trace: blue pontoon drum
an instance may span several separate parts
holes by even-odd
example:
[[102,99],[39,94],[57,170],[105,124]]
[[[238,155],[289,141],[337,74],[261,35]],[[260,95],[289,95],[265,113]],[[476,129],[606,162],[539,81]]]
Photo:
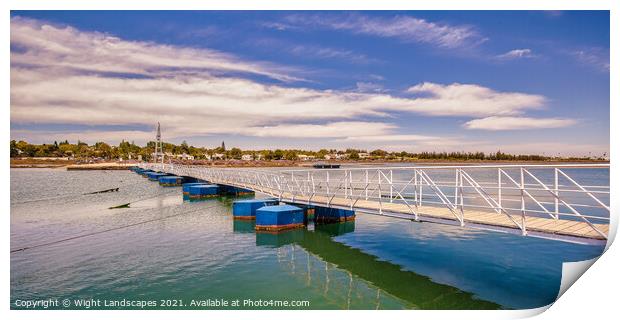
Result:
[[189,191],[190,187],[194,186],[203,185],[208,185],[208,183],[204,182],[193,182],[191,183],[184,183],[182,187],[183,196],[184,195],[189,195]]
[[263,231],[278,231],[303,227],[304,214],[302,209],[298,207],[289,205],[275,205],[273,206],[265,206],[256,210],[256,230]]
[[183,182],[183,177],[175,176],[162,176],[160,177],[159,178],[159,184],[166,187],[179,186],[181,186]]
[[216,197],[218,196],[218,191],[219,189],[217,185],[197,185],[193,186],[189,186],[189,198],[192,200],[200,199],[204,199]]
[[276,205],[280,202],[276,199],[253,199],[251,200],[241,200],[233,202],[233,215],[234,219],[239,219],[250,220],[255,219],[256,215],[256,210],[266,206],[271,206]]

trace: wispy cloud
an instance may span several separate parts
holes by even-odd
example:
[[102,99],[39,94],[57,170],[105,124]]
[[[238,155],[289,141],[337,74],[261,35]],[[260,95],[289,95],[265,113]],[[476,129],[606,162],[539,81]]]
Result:
[[372,82],[357,82],[356,85],[356,90],[357,92],[370,93],[385,93],[389,91],[381,84]]
[[232,55],[213,50],[177,47],[147,42],[122,40],[110,35],[94,32],[84,32],[68,26],[57,26],[31,19],[16,17],[11,17],[11,45],[18,50],[11,51],[11,65],[53,67],[90,72],[107,72],[144,75],[150,76],[175,75],[181,70],[185,72],[222,73],[244,73],[260,75],[283,81],[298,81],[303,79],[291,75],[293,69],[281,67],[267,63],[243,61]]
[[376,142],[412,142],[421,141],[436,140],[441,139],[440,137],[423,135],[403,134],[374,135],[369,135],[365,134],[367,135],[350,136],[343,140],[346,141],[353,141]]
[[531,49],[530,49],[524,48],[526,49],[517,49],[511,50],[507,52],[496,56],[497,59],[502,60],[509,60],[522,59],[533,58],[538,56],[533,53]]
[[307,59],[337,59],[358,64],[367,64],[369,63],[378,62],[378,60],[370,58],[363,54],[356,53],[350,50],[308,45],[294,45],[288,47],[287,50],[294,55],[303,57]]
[[294,14],[287,16],[283,21],[264,25],[281,30],[294,29],[302,30],[309,28],[328,29],[381,37],[396,38],[408,42],[427,44],[446,49],[465,48],[473,47],[487,40],[473,26],[465,25],[453,25],[445,23],[432,22],[422,19],[409,16],[382,17],[358,14]]
[[565,127],[574,125],[578,122],[574,119],[552,118],[542,118],[520,117],[507,117],[493,116],[480,119],[471,120],[464,124],[464,127],[468,129],[489,130],[493,131],[516,130],[541,129],[545,129]]
[[605,49],[596,47],[594,48],[590,48],[570,51],[569,54],[583,64],[604,72],[610,72],[610,62],[609,49]]

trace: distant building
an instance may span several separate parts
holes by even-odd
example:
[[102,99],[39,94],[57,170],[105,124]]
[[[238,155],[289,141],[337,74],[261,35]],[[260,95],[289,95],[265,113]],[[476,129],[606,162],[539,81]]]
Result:
[[324,156],[324,159],[327,160],[337,160],[344,159],[346,156],[342,154],[337,154],[333,153],[335,154],[328,154]]
[[361,159],[365,159],[370,157],[369,153],[358,153],[359,158]]
[[222,151],[226,151],[225,144],[223,140],[221,146]]
[[206,159],[209,160],[220,160],[225,158],[225,155],[221,153],[216,153],[212,155],[206,154],[205,155]]
[[253,156],[250,154],[243,154],[241,158],[241,160],[245,161],[249,161],[253,160]]
[[194,160],[194,156],[184,153],[182,154],[173,156],[175,157],[175,158],[183,160]]
[[297,157],[302,161],[307,161],[315,159],[315,157],[314,156],[310,156],[305,154],[298,154]]

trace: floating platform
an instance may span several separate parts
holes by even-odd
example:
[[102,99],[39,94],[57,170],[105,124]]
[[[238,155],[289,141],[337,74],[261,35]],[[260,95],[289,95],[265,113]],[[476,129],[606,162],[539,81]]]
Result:
[[206,199],[211,198],[218,197],[219,195],[218,190],[219,192],[219,187],[216,185],[203,184],[205,185],[197,185],[189,187],[189,196],[190,200]]
[[256,218],[256,211],[261,208],[267,206],[273,206],[278,205],[279,201],[276,199],[252,199],[250,200],[241,200],[233,202],[233,215],[234,219],[248,220],[252,220]]
[[311,166],[316,169],[336,169],[340,168],[340,164],[319,163],[318,163],[316,163]]
[[184,180],[183,177],[175,176],[162,176],[160,177],[159,178],[159,183],[161,186],[168,187],[182,186]]
[[261,231],[280,231],[290,229],[300,228],[304,226],[304,218],[303,209],[295,206],[287,205],[275,205],[273,206],[266,206],[256,210],[256,230]]
[[192,183],[183,183],[182,187],[182,191],[183,195],[185,195],[189,196],[189,188],[193,186],[204,185],[209,185],[209,183],[205,182],[194,182]]
[[219,185],[222,194],[240,196],[248,195],[252,195],[256,193],[253,190],[241,188],[233,186],[225,185]]
[[147,176],[150,181],[159,181],[159,178],[168,175],[167,173],[155,172],[150,172],[146,174],[148,175]]
[[327,207],[315,206],[314,215],[315,213],[315,221],[318,223],[333,223],[338,222],[353,221],[355,218],[355,212],[351,210]]

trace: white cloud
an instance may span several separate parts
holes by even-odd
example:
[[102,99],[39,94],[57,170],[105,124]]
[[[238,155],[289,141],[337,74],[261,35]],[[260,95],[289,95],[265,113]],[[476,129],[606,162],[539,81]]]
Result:
[[391,37],[411,42],[430,44],[438,47],[450,49],[472,47],[486,41],[472,26],[464,25],[452,25],[444,23],[437,23],[409,16],[397,16],[389,18],[375,16],[355,14],[347,15],[324,14],[318,15],[297,14],[287,16],[284,24],[277,24],[277,26],[287,25],[289,29],[293,26],[301,26],[345,31],[357,34],[362,34],[383,37]]
[[464,124],[465,128],[470,129],[489,130],[493,131],[510,130],[544,129],[565,127],[577,124],[577,121],[573,119],[549,118],[512,117],[505,117],[494,116],[490,117],[471,120]]
[[531,49],[515,49],[502,54],[495,57],[501,60],[510,60],[528,58],[533,58],[537,56],[533,54],[533,53]]
[[69,68],[80,71],[134,74],[153,76],[175,74],[180,71],[189,72],[240,72],[260,75],[284,81],[303,80],[281,71],[290,71],[267,63],[245,62],[232,55],[213,50],[177,47],[147,42],[123,40],[110,35],[94,32],[84,32],[68,26],[64,27],[52,25],[35,20],[18,17],[11,17],[11,45],[19,49],[11,53],[11,64],[18,65]]
[[522,113],[528,109],[539,109],[545,104],[546,100],[544,96],[513,92],[499,92],[479,85],[454,83],[449,85],[445,85],[425,82],[409,88],[406,92],[410,93],[426,95],[426,97],[420,97],[412,100],[408,108],[411,111],[415,111],[432,115],[480,116],[503,115],[513,115]]
[[[398,127],[384,121],[366,121],[367,117],[388,118],[394,111],[430,116],[488,117],[522,115],[526,110],[542,108],[545,102],[544,96],[515,92],[502,92],[474,84],[447,84],[423,83],[409,88],[410,97],[399,97],[380,92],[379,88],[360,83],[359,88],[366,92],[327,90],[269,84],[239,77],[238,72],[264,75],[275,79],[292,80],[292,76],[277,71],[285,68],[247,62],[226,54],[206,49],[193,49],[124,40],[100,33],[84,32],[68,27],[60,28],[36,21],[13,17],[11,23],[11,122],[22,124],[45,123],[95,125],[135,125],[150,126],[161,121],[167,138],[222,134],[264,137],[310,137],[341,138],[380,136],[379,140],[389,136],[399,141],[411,141],[415,136],[397,134]],[[126,134],[128,139],[144,138],[147,133],[135,131],[102,133],[102,137]],[[122,77],[118,73],[138,74],[144,77]]]
[[433,136],[418,135],[406,134],[392,134],[388,135],[366,135],[350,136],[343,140],[346,141],[353,141],[376,142],[407,142],[435,140],[441,139],[441,138]]
[[323,124],[287,124],[283,125],[243,128],[238,131],[241,134],[260,137],[282,137],[305,138],[325,138],[344,137],[366,135],[381,135],[392,131],[396,126],[387,123],[377,122],[352,122],[334,122]]
[[610,72],[610,65],[609,48],[605,49],[597,47],[593,48],[589,48],[580,50],[575,50],[568,53],[581,63],[592,67],[604,72]]

